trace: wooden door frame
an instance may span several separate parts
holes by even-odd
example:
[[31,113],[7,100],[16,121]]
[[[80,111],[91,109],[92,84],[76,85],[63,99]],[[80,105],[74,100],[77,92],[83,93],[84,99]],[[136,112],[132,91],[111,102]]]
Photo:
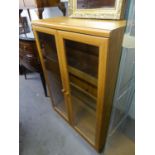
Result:
[[41,32],[45,34],[53,35],[55,37],[55,41],[56,45],[58,58],[60,73],[62,85],[63,86],[62,91],[63,91],[64,87],[64,79],[63,81],[64,77],[63,79],[64,76],[62,70],[63,70],[61,60],[60,56],[61,58],[60,52],[58,52],[58,48],[57,45],[58,47],[56,36],[56,30],[48,28],[41,27],[33,25],[32,26],[32,27],[36,41],[38,51],[41,63],[43,70],[44,75],[48,85],[48,89],[50,90],[50,97],[52,102],[52,106],[54,109],[56,111],[67,121],[70,123],[69,117],[68,114],[69,114],[68,109],[67,98],[65,93],[63,92],[64,98],[65,105],[67,110],[67,118],[59,111],[55,108],[55,106],[52,93],[51,94],[52,90],[51,92],[49,85],[50,85],[48,78],[48,76],[46,74],[46,70],[43,58],[42,53],[40,46],[39,39],[37,32]]
[[[100,143],[101,134],[103,129],[102,128],[103,109],[104,105],[103,106],[104,102],[105,84],[106,77],[107,59],[109,42],[109,38],[106,38],[94,36],[72,32],[60,31],[58,30],[57,32],[58,40],[57,40],[59,44],[58,50],[61,54],[61,61],[63,64],[64,71],[63,75],[65,75],[65,87],[66,91],[68,94],[69,114],[71,118],[73,115],[73,111],[71,97],[71,93],[69,83],[69,77],[67,67],[67,61],[65,47],[64,42],[63,40],[65,39],[73,41],[75,41],[91,45],[98,46],[99,48],[99,55],[98,74],[97,93],[97,100],[96,119],[96,125],[95,141],[95,145],[94,145],[87,139],[82,135],[81,136],[85,138],[96,150],[99,150],[101,148]],[[73,122],[73,117],[72,119],[72,124]]]

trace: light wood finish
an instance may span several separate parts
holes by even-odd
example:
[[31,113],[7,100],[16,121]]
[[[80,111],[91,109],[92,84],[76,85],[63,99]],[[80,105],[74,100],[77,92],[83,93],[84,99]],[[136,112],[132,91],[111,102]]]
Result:
[[[126,23],[125,21],[108,21],[94,20],[72,19],[62,17],[60,18],[49,19],[45,20],[33,21],[32,26],[37,40],[37,44],[41,60],[43,54],[40,48],[39,42],[38,33],[39,32],[47,33],[55,36],[57,50],[63,87],[62,91],[63,91],[65,99],[68,115],[69,122],[74,129],[89,143],[98,151],[102,150],[106,141],[107,132],[109,123],[112,106],[115,87],[119,65],[120,58],[121,54],[121,46],[123,35],[124,30]],[[75,66],[76,67],[71,66],[70,61],[69,63],[70,56],[74,56],[74,52],[77,60],[81,59],[80,63],[84,63],[83,58],[89,65],[88,67],[92,65],[92,71],[95,69],[93,65],[98,60],[97,71],[97,75],[94,74],[90,75],[89,72],[81,70]],[[85,59],[85,54],[89,54],[90,60]],[[46,71],[43,60],[42,63],[44,71]],[[76,63],[76,59],[72,59],[73,62]]]
[[[105,77],[104,88],[101,87],[103,86],[103,80],[100,84],[101,88],[99,88],[98,95],[103,95],[103,98],[100,99],[102,100],[101,103],[103,104],[99,104],[98,109],[102,115],[98,114],[97,119],[102,121],[98,121],[99,125],[99,131],[97,132],[101,133],[97,135],[97,142],[98,142],[96,146],[97,150],[101,150],[104,143],[105,143],[107,130],[108,130],[108,126],[110,119],[110,117],[112,106],[114,94],[116,83],[118,72],[121,54],[121,45],[123,37],[124,29],[119,28],[119,29],[116,30],[111,32],[111,36],[109,39],[109,49],[107,55],[106,65],[105,72]],[[104,89],[104,93],[105,94],[100,94],[100,90],[101,91]],[[98,72],[102,72],[103,68],[101,67],[102,69]],[[101,130],[104,129],[106,130]],[[102,79],[102,77],[100,78]],[[103,60],[102,61],[103,63]]]
[[[104,38],[92,36],[81,34],[74,33],[61,31],[58,31],[59,45],[60,45],[58,50],[60,51],[63,56],[64,62],[64,68],[69,69],[65,72],[70,72],[70,67],[67,67],[67,60],[65,48],[63,43],[65,39],[72,40],[79,42],[88,44],[98,46],[99,48],[100,49],[100,47],[106,44],[107,38]],[[96,123],[96,119],[90,119],[95,121],[91,122],[92,121],[86,122],[89,120],[84,118],[85,119],[80,119],[79,124],[90,124],[86,126],[89,128],[89,126],[94,127],[90,130],[92,130],[95,132],[90,131],[88,134],[89,130],[85,129],[82,128],[85,126],[81,125],[78,127],[81,127],[81,133],[91,145],[95,145],[95,138],[91,138],[87,135],[94,133],[93,134],[92,137],[95,137],[96,129],[95,130],[96,126],[95,128]],[[79,75],[78,74],[78,72],[76,72],[77,74],[75,75],[79,76],[81,78],[81,77],[86,80],[92,84],[92,81],[94,80],[90,80],[89,76],[85,76],[85,72],[83,76],[79,70]],[[74,95],[70,93],[72,91],[69,86],[68,88],[70,82],[70,78],[68,74],[65,76],[67,77],[66,81],[67,83],[66,88],[70,95]],[[74,106],[73,104],[72,102],[73,102],[80,101],[78,100],[74,101],[72,98],[72,101],[67,103],[71,106],[71,111],[69,111],[73,114],[75,110],[76,112],[76,107],[72,107]],[[82,114],[85,117],[91,117],[90,113],[86,112]],[[76,129],[75,121],[77,119],[74,117],[79,117],[78,113],[77,116],[73,116],[74,118],[73,125]],[[96,111],[94,111],[94,117],[97,117],[95,116]],[[98,99],[96,102],[96,105],[98,105]],[[81,109],[79,113],[80,113],[84,110]],[[105,51],[101,50],[98,51],[104,52]],[[76,105],[80,103],[81,104],[80,102],[77,102]],[[95,85],[97,82],[96,81],[95,79]],[[80,130],[80,128],[77,129]],[[69,97],[71,98],[73,97]],[[83,122],[80,122],[81,121]],[[91,124],[92,123],[94,124]]]
[[[55,30],[52,30],[40,27],[35,27],[34,33],[36,40],[36,42],[40,58],[41,63],[43,68],[43,70],[48,86],[49,90],[50,90],[50,93],[52,104],[53,108],[55,108],[54,103],[53,97],[54,98],[51,92],[53,91],[51,90],[50,89],[50,86],[49,79],[46,73],[46,69],[45,64],[43,58],[41,47],[39,42],[39,38],[38,37],[37,32],[43,32],[47,34],[53,35],[55,38],[56,32]],[[57,107],[56,109],[67,121],[69,117],[70,116],[65,117],[63,112],[60,112],[60,109],[59,111]],[[67,105],[67,99],[65,95],[64,98],[65,96],[65,101],[66,107],[68,110]],[[62,73],[61,75],[62,81],[64,81],[63,78]],[[61,63],[58,64],[60,64],[60,68],[62,67]],[[69,113],[68,111],[67,114]],[[63,85],[63,82],[62,83]]]
[[74,75],[79,77],[84,80],[89,82],[90,83],[95,86],[97,86],[97,79],[89,75],[88,74],[81,71],[77,69],[70,66],[68,67],[68,71]]
[[76,88],[85,94],[92,98],[96,100],[97,98],[91,94],[87,89],[87,91],[83,89],[82,90],[80,83],[79,85],[73,84],[75,83],[70,82],[70,85]]
[[68,17],[57,17],[55,18],[45,19],[41,20],[33,21],[32,22],[33,25],[37,25],[53,29],[66,31],[73,32],[88,34],[96,36],[109,37],[110,37],[110,32],[114,30],[122,27],[123,28],[126,23],[126,21],[124,20],[117,21],[109,20],[100,20],[82,19],[72,19]]
[[95,99],[97,96],[97,84],[96,86],[92,85],[88,82],[86,82],[78,77],[74,76],[75,75],[70,75],[70,83],[71,83],[79,87],[79,89],[80,89],[88,93],[89,93],[89,95],[93,96]]
[[[59,55],[59,56],[61,63],[61,70],[63,78],[64,88],[65,92],[64,94],[66,98],[67,102],[68,106],[67,104],[69,114],[68,115],[70,122],[71,125],[73,125],[73,113],[72,109],[71,100],[70,87],[68,83],[69,83],[68,78],[69,80],[68,75],[68,71],[66,67],[66,59],[64,59],[66,55],[64,54],[66,53],[62,53],[60,49],[60,48],[64,49],[64,47],[63,40],[60,40],[58,36],[58,32],[59,33],[57,30],[56,42]],[[62,45],[62,47],[59,46]]]

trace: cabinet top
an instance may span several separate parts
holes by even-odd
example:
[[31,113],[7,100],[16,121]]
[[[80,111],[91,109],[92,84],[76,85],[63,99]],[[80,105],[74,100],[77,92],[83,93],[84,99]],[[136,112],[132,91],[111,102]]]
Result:
[[57,18],[53,18],[38,20],[32,21],[32,26],[38,26],[50,28],[60,30],[70,31],[75,32],[87,34],[99,36],[109,37],[111,32],[112,31],[117,29],[122,28],[126,26],[126,21],[124,20],[106,20],[88,19],[81,19],[65,17],[55,17]]

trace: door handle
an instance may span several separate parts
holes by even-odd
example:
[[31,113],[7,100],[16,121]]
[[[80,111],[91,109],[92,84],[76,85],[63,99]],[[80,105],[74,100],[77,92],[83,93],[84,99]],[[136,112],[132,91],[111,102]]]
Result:
[[62,93],[65,93],[66,92],[65,89],[61,89]]
[[69,93],[69,91],[68,93],[65,89],[61,89],[62,93],[65,93],[68,97]]

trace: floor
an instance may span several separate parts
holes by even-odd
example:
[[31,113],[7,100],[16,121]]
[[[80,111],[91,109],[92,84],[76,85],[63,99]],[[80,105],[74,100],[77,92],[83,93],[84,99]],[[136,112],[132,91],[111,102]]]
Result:
[[[19,77],[20,91],[19,96],[20,109],[19,113],[20,125],[20,155],[99,155],[92,147],[88,144],[68,125],[52,108],[50,98],[44,96],[44,93],[39,76],[38,74],[29,74],[27,80],[24,79],[24,75]],[[114,135],[108,138],[107,144],[104,151],[100,155],[135,155],[135,147],[133,138],[128,137],[122,132],[117,131]]]

